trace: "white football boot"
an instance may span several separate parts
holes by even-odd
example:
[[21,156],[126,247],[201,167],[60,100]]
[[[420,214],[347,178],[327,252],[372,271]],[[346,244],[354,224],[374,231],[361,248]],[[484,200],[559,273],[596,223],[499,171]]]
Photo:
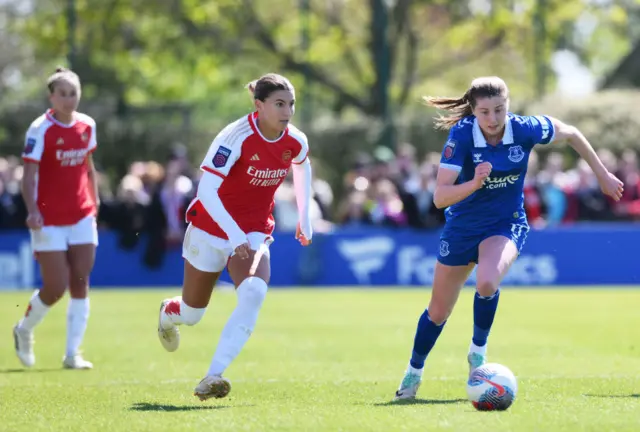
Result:
[[159,314],[158,325],[157,330],[159,339],[162,345],[167,351],[172,352],[176,351],[178,349],[180,341],[180,334],[179,330],[177,326],[172,323],[169,328],[164,328],[162,324],[162,318],[164,313],[165,305],[172,299],[165,299],[161,304]]
[[231,382],[224,377],[215,375],[217,376],[207,376],[201,380],[194,390],[194,395],[198,397],[202,402],[210,398],[223,398],[227,396],[231,389]]
[[486,356],[483,355],[478,353],[469,353],[467,358],[469,366],[469,375],[477,368],[487,363]]
[[416,395],[421,384],[421,375],[413,373],[409,370],[407,370],[399,387],[395,394],[394,401],[404,400],[415,399]]
[[23,365],[27,367],[32,367],[35,363],[35,356],[33,350],[34,339],[32,331],[25,330],[20,328],[16,325],[13,329],[14,342],[16,354]]
[[65,356],[63,360],[63,366],[65,369],[88,370],[93,368],[93,364],[85,359],[80,354],[76,354],[72,356]]

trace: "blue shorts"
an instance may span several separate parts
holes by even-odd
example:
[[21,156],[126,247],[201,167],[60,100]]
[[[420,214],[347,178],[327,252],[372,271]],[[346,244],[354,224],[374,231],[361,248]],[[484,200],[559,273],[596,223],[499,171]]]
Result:
[[468,235],[455,228],[445,226],[440,238],[440,244],[438,258],[437,258],[440,263],[450,266],[465,266],[472,262],[478,263],[479,246],[482,241],[490,237],[497,236],[503,236],[513,241],[519,252],[522,250],[529,230],[528,224],[516,223],[499,224],[477,235]]

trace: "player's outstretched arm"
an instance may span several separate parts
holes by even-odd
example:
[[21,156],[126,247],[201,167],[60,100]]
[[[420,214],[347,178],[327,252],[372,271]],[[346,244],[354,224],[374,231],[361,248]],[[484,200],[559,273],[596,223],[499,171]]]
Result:
[[199,186],[199,193],[198,197],[206,210],[220,227],[227,235],[234,251],[239,246],[248,243],[246,235],[225,208],[217,193],[223,181],[220,177],[207,171],[203,171]]
[[310,207],[311,193],[312,189],[311,185],[312,181],[312,170],[310,162],[307,157],[301,164],[292,164],[293,180],[295,193],[299,216],[299,227],[300,233],[297,233],[297,238],[300,238],[301,242],[305,246],[311,242],[312,234],[312,229],[309,211]]
[[591,168],[596,176],[603,192],[617,201],[622,197],[623,189],[623,182],[608,171],[587,139],[576,127],[567,124],[557,119],[549,117],[553,124],[555,133],[554,138],[555,141],[566,141],[588,164]]
[[485,162],[476,166],[475,175],[473,179],[464,183],[456,185],[454,184],[459,174],[457,170],[441,167],[438,170],[436,185],[433,201],[438,209],[446,208],[463,200],[483,186],[485,180],[490,174],[492,167],[489,162]]

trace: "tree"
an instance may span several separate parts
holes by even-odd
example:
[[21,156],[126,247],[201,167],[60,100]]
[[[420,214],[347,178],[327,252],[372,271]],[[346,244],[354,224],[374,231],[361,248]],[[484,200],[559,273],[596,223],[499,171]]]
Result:
[[[123,2],[119,0],[77,0],[77,69],[85,81],[87,96],[111,100],[123,110],[129,105],[176,103],[207,104],[213,99],[220,113],[234,113],[246,110],[247,98],[237,96],[244,83],[267,71],[279,71],[291,75],[298,87],[303,78],[312,86],[304,92],[321,109],[348,116],[352,113],[380,119],[414,104],[418,94],[426,92],[460,92],[474,75],[502,74],[519,94],[534,98],[536,70],[547,70],[552,52],[565,48],[578,53],[584,62],[603,73],[602,63],[611,64],[611,55],[622,56],[629,48],[627,34],[637,27],[632,25],[634,0],[612,0],[608,2],[593,2],[586,0],[544,0],[544,15],[534,6],[541,0],[497,0],[482,2],[462,0],[180,0]],[[14,21],[13,28],[35,56],[48,65],[63,61],[68,52],[65,13],[68,0],[48,0]],[[614,50],[596,46],[595,40],[604,36],[613,41]],[[588,34],[582,29],[590,18],[600,24]],[[540,20],[544,20],[544,28],[538,31]]]

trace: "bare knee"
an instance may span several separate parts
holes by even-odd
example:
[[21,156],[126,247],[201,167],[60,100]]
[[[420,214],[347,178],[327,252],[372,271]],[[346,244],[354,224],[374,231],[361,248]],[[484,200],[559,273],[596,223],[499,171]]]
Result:
[[41,300],[45,305],[50,306],[56,303],[63,296],[69,281],[69,270],[65,254],[64,252],[53,251],[55,252],[48,252],[38,253],[38,259],[40,266],[40,271],[42,278],[42,287],[39,292],[39,296]]
[[87,275],[75,275],[71,274],[69,282],[69,293],[72,298],[82,299],[87,297],[89,288],[89,283]]
[[69,291],[71,297],[81,299],[87,297],[89,288],[89,277],[93,267],[95,254],[95,246],[91,245],[76,245],[70,247],[67,253],[67,257],[69,268]]
[[434,324],[439,326],[443,324],[449,317],[452,311],[451,308],[446,307],[446,306],[435,303],[431,303],[428,308],[429,318]]
[[489,297],[495,294],[499,288],[498,283],[492,280],[484,280],[478,279],[477,281],[476,288],[479,295],[483,297]]
[[51,306],[58,302],[63,296],[66,288],[63,284],[57,283],[47,283],[45,281],[42,288],[40,289],[39,294],[40,300],[47,306]]
[[253,277],[258,277],[268,284],[270,279],[270,258],[267,250],[262,249],[257,251],[251,249],[249,259],[241,259],[234,255],[230,258],[229,263],[227,268],[231,277],[237,288],[248,278]]
[[436,265],[432,294],[428,309],[430,318],[433,323],[437,325],[443,324],[450,316],[457,301],[461,288],[475,265],[471,264],[464,266],[448,266],[437,262]]
[[221,274],[220,272],[213,273],[202,271],[196,268],[187,260],[184,261],[184,279],[182,293],[182,301],[193,308],[200,309],[206,308],[209,304],[214,285],[216,284]]

